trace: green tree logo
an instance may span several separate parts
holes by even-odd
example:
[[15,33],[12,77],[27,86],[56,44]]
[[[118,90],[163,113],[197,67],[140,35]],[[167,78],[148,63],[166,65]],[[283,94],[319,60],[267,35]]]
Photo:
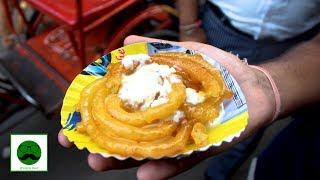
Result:
[[31,165],[37,163],[41,156],[41,149],[39,145],[36,142],[29,140],[21,143],[18,147],[17,152],[17,156],[20,161],[21,162],[26,165]]

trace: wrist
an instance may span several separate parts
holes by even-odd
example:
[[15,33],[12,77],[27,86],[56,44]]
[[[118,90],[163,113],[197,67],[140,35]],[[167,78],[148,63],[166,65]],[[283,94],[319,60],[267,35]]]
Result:
[[274,106],[275,106],[273,115],[272,120],[272,121],[278,118],[278,117],[280,113],[281,103],[280,94],[277,86],[273,78],[269,72],[265,69],[261,67],[252,65],[250,67],[259,71],[264,74],[266,78],[267,78],[269,83],[269,87],[271,86],[274,98]]
[[255,113],[257,113],[253,116],[257,116],[260,121],[261,125],[266,125],[271,123],[274,119],[275,114],[276,110],[276,104],[275,95],[271,84],[270,81],[264,72],[254,68],[251,68],[254,73],[254,83],[253,88],[254,86],[255,90],[253,93],[254,100],[257,101],[256,106],[260,106],[258,107],[251,107],[256,109]]
[[[289,93],[285,93],[288,92],[288,89],[286,88],[287,84],[291,84],[291,80],[287,78],[286,81],[282,82],[281,81],[281,80],[278,73],[284,70],[280,68],[273,63],[274,62],[279,61],[277,60],[270,63],[263,64],[261,65],[264,69],[268,70],[275,81],[276,84],[279,90],[279,92],[281,99],[281,107],[279,116],[282,117],[286,115],[287,115],[288,99],[290,99],[291,98]],[[296,85],[291,85],[287,87],[291,87]]]

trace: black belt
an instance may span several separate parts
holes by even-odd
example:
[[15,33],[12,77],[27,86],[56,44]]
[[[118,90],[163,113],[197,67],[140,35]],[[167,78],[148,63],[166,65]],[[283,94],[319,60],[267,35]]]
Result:
[[210,3],[207,3],[212,11],[215,15],[221,22],[224,25],[240,34],[241,34],[248,37],[253,38],[253,36],[244,32],[241,31],[234,27],[230,22],[228,18],[220,9],[220,8],[209,2]]

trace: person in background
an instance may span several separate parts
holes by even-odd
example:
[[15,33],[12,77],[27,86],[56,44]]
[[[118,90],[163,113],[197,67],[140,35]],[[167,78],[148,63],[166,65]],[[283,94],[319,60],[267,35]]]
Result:
[[319,29],[320,17],[320,0],[308,0],[304,1],[296,0],[279,0],[275,1],[265,0],[253,0],[249,1],[241,0],[177,0],[177,8],[179,12],[180,30],[180,41],[191,41],[207,43],[224,50],[237,54],[242,58],[247,58],[248,62],[256,64],[273,58],[278,56],[290,48],[303,41],[309,40],[316,35]]
[[[238,55],[247,60],[249,64],[258,64],[277,57],[294,46],[315,36],[320,28],[320,0],[309,0],[305,1],[293,0],[286,1],[282,0],[276,1],[269,1],[253,0],[249,1],[237,0],[210,0],[206,1],[194,0],[177,0],[177,8],[179,12],[180,28],[180,41],[187,41],[204,42],[224,50]],[[263,134],[264,130],[262,128],[255,136],[239,144],[232,149],[217,156],[211,160],[206,174],[209,178],[222,179],[228,179],[247,158],[252,153]]]
[[10,31],[9,25],[7,19],[6,19],[4,6],[2,0],[0,3],[0,31],[1,45],[4,47],[9,47],[13,45],[14,43],[15,42],[12,34],[14,33]]

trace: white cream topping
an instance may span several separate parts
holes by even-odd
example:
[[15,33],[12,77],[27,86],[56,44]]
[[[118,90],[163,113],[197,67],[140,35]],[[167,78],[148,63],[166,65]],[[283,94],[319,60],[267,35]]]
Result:
[[[146,62],[150,60],[150,56],[143,54],[138,54],[134,55],[130,55],[126,56],[122,59],[122,65],[127,69],[135,70],[131,75],[122,75],[122,85],[119,91],[119,96],[121,100],[126,102],[131,106],[136,108],[139,107],[142,111],[150,107],[155,107],[164,104],[168,102],[168,94],[171,92],[173,83],[180,83],[181,81],[180,77],[174,73],[176,73],[175,68],[166,65],[162,65],[155,63],[147,64]],[[191,88],[186,88],[186,102],[195,105],[204,101],[205,99],[204,94],[195,90]],[[184,111],[177,110],[170,118],[175,122],[180,122],[185,116]]]
[[191,104],[195,105],[199,103],[202,103],[205,99],[205,98],[202,92],[197,93],[197,91],[191,88],[186,88],[186,102]]
[[122,65],[127,69],[129,69],[133,68],[134,64],[136,63],[140,64],[138,65],[140,66],[144,65],[146,61],[150,60],[150,56],[146,54],[137,54],[133,55],[128,55],[124,57],[121,61]]
[[122,64],[126,67],[130,68],[133,64],[136,59],[139,59],[139,65],[133,73],[129,75],[122,75],[122,86],[119,92],[119,98],[134,107],[140,107],[141,111],[149,107],[154,107],[168,102],[168,95],[171,91],[172,87],[171,88],[172,83],[176,83],[181,80],[174,74],[176,70],[166,65],[160,65],[156,63],[147,64],[143,63],[148,60],[144,56],[140,56],[134,55],[135,57],[126,56],[124,59],[127,58]]
[[178,111],[175,112],[172,116],[172,120],[177,123],[179,123],[181,119],[182,120],[185,116],[185,115],[183,111],[178,110]]

